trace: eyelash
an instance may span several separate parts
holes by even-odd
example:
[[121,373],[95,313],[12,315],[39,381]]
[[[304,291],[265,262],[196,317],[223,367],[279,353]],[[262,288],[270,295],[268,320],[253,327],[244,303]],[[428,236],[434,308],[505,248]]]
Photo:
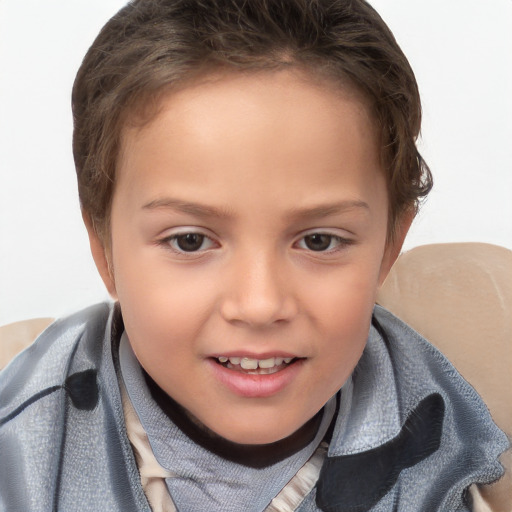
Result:
[[[305,234],[296,242],[296,245],[300,245],[301,243],[305,243],[307,247],[300,247],[300,249],[316,254],[330,254],[335,253],[349,246],[354,244],[354,240],[342,237],[331,233],[327,233],[319,231],[316,231]],[[315,237],[328,237],[328,245],[326,249],[319,250],[315,250],[307,246],[307,239]],[[336,245],[333,247],[331,247],[334,241]]]
[[[157,243],[179,255],[190,257],[199,256],[215,245],[216,242],[209,236],[199,231],[193,231],[192,230],[178,233],[165,237]],[[333,254],[349,246],[355,244],[353,240],[330,233],[318,231],[313,231],[302,236],[294,245],[300,249],[315,254]],[[195,237],[200,237],[199,244],[197,249],[187,250],[178,245],[180,240],[190,236]],[[322,242],[322,237],[327,238],[323,240],[328,245],[324,248],[317,250],[308,245],[308,238],[311,242],[314,237],[318,237],[320,242]],[[202,248],[205,242],[209,244],[207,248]],[[187,241],[193,244],[194,240]],[[305,243],[305,247],[300,246]],[[336,245],[332,248],[333,243]]]
[[[158,243],[166,248],[167,248],[180,255],[192,256],[194,255],[201,254],[206,251],[211,247],[202,250],[201,248],[206,241],[212,246],[216,244],[213,239],[205,234],[197,231],[185,231],[168,236],[160,240]],[[181,241],[179,240],[189,236],[201,237],[200,245],[197,250],[186,250],[176,245]]]

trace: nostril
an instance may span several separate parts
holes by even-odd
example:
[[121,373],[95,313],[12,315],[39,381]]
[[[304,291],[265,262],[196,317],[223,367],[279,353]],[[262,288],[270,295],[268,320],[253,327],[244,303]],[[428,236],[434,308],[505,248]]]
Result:
[[221,313],[226,322],[244,324],[254,327],[268,326],[273,324],[289,322],[297,313],[297,308],[291,299],[267,300],[265,301],[246,298],[239,301],[226,301],[222,306]]

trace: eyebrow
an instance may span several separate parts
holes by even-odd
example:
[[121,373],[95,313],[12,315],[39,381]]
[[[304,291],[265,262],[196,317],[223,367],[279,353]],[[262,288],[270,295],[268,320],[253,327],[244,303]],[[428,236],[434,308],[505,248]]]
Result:
[[352,210],[357,209],[365,210],[369,212],[370,210],[368,203],[360,200],[344,200],[342,201],[304,208],[300,208],[292,210],[289,215],[291,218],[300,220],[305,218],[312,219],[310,218],[319,219],[343,213]]
[[160,199],[154,200],[144,205],[142,208],[147,210],[170,209],[200,217],[208,217],[227,218],[232,216],[229,211],[211,206],[202,205],[197,203],[189,202],[171,198]]
[[[170,209],[200,217],[214,217],[224,219],[229,218],[233,216],[229,210],[171,198],[164,198],[151,201],[141,208],[147,210]],[[319,205],[310,207],[293,209],[289,212],[288,217],[295,220],[308,219],[314,218],[319,219],[338,214],[355,209],[370,210],[368,203],[358,200],[344,200],[342,201]]]

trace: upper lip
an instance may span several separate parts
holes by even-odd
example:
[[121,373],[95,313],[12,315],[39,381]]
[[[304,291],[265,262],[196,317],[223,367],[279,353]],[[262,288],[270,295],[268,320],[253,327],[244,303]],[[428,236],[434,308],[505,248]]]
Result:
[[269,351],[261,353],[247,352],[238,350],[234,351],[220,352],[210,356],[215,358],[224,357],[231,358],[233,357],[246,358],[258,360],[264,360],[272,358],[295,358],[300,357],[294,354],[288,352],[278,351]]

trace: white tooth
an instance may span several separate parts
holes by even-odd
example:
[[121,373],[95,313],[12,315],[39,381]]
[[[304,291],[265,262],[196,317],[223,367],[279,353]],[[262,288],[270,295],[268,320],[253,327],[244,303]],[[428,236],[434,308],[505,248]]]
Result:
[[291,362],[293,359],[294,358],[284,358],[284,362],[287,364]]
[[243,369],[248,370],[254,370],[258,368],[258,360],[249,358],[248,357],[244,357],[243,359],[242,357],[240,364]]
[[281,366],[279,365],[283,364],[284,359],[279,357],[276,357],[275,360],[275,365],[277,366]]
[[229,360],[228,358],[224,356],[219,356],[221,357],[218,357],[219,362],[224,363],[225,363]]
[[239,365],[241,361],[241,358],[239,357],[230,357],[229,360],[232,364],[237,365]]
[[264,360],[259,360],[259,367],[262,368],[270,368],[274,366],[275,364],[275,358],[272,357]]
[[275,366],[271,368],[260,368],[257,372],[261,375],[267,375],[275,373],[279,371],[279,368]]

